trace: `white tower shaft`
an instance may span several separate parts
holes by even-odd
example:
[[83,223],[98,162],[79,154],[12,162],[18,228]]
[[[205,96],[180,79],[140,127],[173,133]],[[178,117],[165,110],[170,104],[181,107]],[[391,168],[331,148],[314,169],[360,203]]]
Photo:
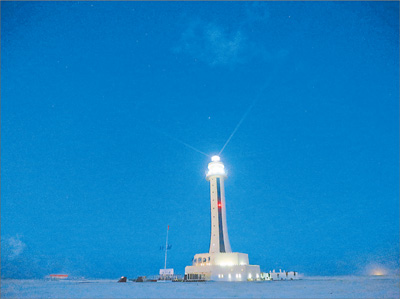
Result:
[[226,214],[224,183],[224,179],[226,178],[226,174],[224,170],[224,165],[219,161],[219,157],[214,156],[212,162],[208,166],[209,170],[206,178],[210,181],[211,214],[211,233],[209,253],[228,253],[232,252],[229,240],[227,227]]

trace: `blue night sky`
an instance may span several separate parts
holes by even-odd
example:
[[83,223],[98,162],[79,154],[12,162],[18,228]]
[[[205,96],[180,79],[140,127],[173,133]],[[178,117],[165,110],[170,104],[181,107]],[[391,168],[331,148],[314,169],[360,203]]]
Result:
[[228,228],[232,251],[248,253],[251,264],[259,264],[263,271],[282,268],[312,275],[364,274],[367,268],[378,266],[394,272],[399,266],[399,2],[394,2],[115,2],[1,2],[1,188],[1,264],[3,277],[42,277],[53,272],[96,278],[157,274],[165,258],[159,247],[165,243],[166,227],[170,224],[169,266],[182,275],[195,253],[208,252],[210,228],[209,186],[204,175],[210,158],[195,150],[211,155],[219,152],[239,122],[244,120],[221,155],[229,174],[225,184]]

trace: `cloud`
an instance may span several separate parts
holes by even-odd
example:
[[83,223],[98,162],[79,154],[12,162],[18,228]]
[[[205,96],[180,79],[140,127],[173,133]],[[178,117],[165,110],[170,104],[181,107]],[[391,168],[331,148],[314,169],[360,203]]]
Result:
[[33,251],[32,248],[24,243],[19,235],[8,237],[1,237],[1,278],[16,278],[21,279],[42,278],[51,273],[64,272],[77,277],[82,276],[81,274],[87,272],[85,262],[81,255],[75,255],[71,258],[62,254],[56,254],[48,255]]
[[208,23],[198,20],[191,23],[186,30],[182,34],[178,46],[173,49],[173,52],[177,54],[186,54],[192,56],[195,60],[199,60],[207,63],[212,66],[223,65],[228,65],[232,66],[246,61],[245,51],[247,50],[246,43],[246,39],[240,30],[230,32],[213,23]]
[[211,66],[220,66],[233,67],[239,64],[243,64],[255,59],[260,62],[265,62],[269,63],[272,61],[286,59],[289,53],[287,49],[271,49],[271,41],[267,39],[261,40],[254,34],[254,27],[263,28],[264,31],[268,31],[268,23],[270,15],[264,4],[254,2],[244,6],[244,17],[234,24],[230,24],[229,27],[220,25],[212,21],[208,22],[199,18],[189,21],[181,34],[177,44],[172,50],[173,53],[186,55],[197,61],[201,61]]
[[20,239],[19,235],[15,235],[17,236],[9,237],[2,237],[1,240],[1,251],[2,259],[4,258],[8,260],[13,260],[15,259],[22,254],[26,246],[26,244],[22,241]]

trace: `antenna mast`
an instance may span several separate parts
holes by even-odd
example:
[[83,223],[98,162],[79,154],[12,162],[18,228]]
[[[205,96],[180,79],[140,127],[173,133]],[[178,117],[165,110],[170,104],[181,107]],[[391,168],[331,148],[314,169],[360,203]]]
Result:
[[168,242],[168,238],[169,226],[168,224],[167,231],[166,241],[165,250],[165,262],[164,269],[166,269],[167,262],[167,258]]

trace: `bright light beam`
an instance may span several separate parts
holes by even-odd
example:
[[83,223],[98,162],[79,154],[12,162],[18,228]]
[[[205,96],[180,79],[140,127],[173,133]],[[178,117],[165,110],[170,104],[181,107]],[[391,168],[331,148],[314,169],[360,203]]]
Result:
[[258,99],[257,97],[253,102],[252,104],[247,110],[235,128],[232,133],[229,137],[228,139],[218,154],[218,156],[221,155],[221,154],[234,135],[241,125],[242,123],[245,119],[249,113],[256,103]]
[[161,133],[167,137],[168,137],[182,144],[191,149],[208,157],[209,157],[211,156],[207,154],[188,144],[183,141],[176,138],[165,133],[160,131],[160,133]]
[[244,114],[228,139],[218,154],[218,156],[221,155],[221,154],[230,141],[245,119],[251,110],[257,102],[259,100],[260,96],[264,90],[268,87],[273,77],[273,75],[271,75],[266,81],[262,88],[260,90],[252,104],[250,106]]
[[149,125],[142,122],[141,123],[162,135],[184,145],[185,146],[195,151],[208,157],[210,157],[211,156],[207,154],[185,142],[166,133],[154,127]]

